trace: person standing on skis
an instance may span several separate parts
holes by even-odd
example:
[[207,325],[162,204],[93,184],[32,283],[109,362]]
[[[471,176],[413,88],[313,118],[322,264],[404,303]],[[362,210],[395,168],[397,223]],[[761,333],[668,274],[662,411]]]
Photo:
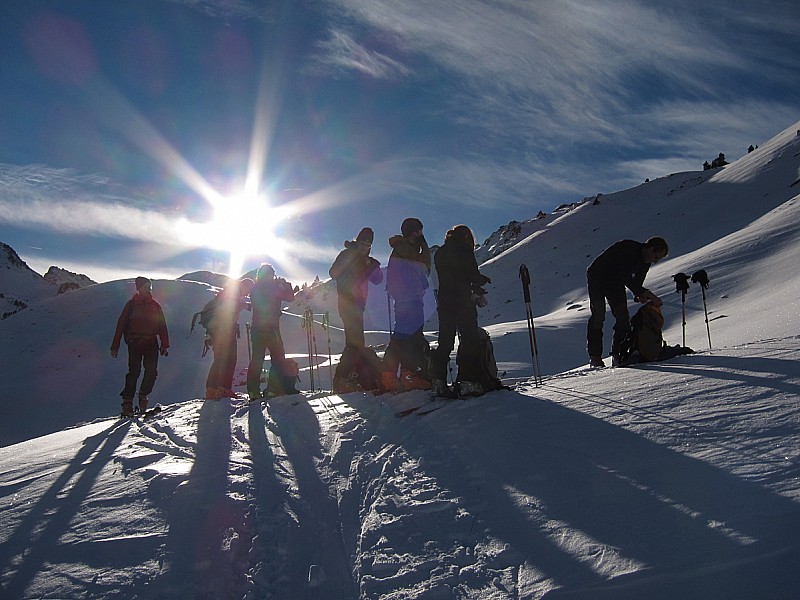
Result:
[[[431,266],[431,254],[423,233],[423,223],[417,218],[406,218],[401,225],[401,234],[390,237],[389,242],[392,249],[387,268],[387,292],[394,301],[394,328],[383,360],[382,387],[386,391],[418,389],[431,389],[427,364],[428,344],[422,331],[424,323],[424,295],[429,285],[428,278]],[[398,368],[403,368],[399,382]]]
[[239,313],[248,307],[245,299],[250,293],[254,285],[253,279],[246,278],[241,280],[233,280],[218,294],[216,299],[218,304],[210,321],[208,330],[213,354],[213,361],[207,377],[205,398],[213,400],[235,397],[232,387],[234,374],[238,355],[239,320]]
[[255,284],[250,294],[253,314],[251,332],[252,353],[247,373],[247,384],[248,394],[251,401],[262,397],[260,386],[262,370],[266,352],[269,351],[271,365],[267,393],[274,395],[281,395],[289,393],[297,393],[294,383],[296,373],[289,373],[286,365],[285,350],[280,330],[281,303],[293,301],[295,296],[292,285],[284,279],[275,276],[275,271],[272,265],[263,263],[257,271]]
[[492,281],[480,272],[475,257],[475,240],[472,231],[465,225],[457,225],[446,233],[445,242],[433,256],[439,283],[438,298],[439,331],[438,348],[434,353],[433,366],[432,392],[434,396],[448,396],[447,380],[447,366],[450,355],[454,348],[456,332],[460,334],[458,380],[462,393],[469,395],[479,395],[486,391],[474,377],[480,370],[480,342],[477,310],[476,305],[485,306],[484,292],[481,286]]
[[136,414],[133,405],[133,399],[136,393],[137,382],[143,366],[144,373],[139,390],[137,411],[142,414],[147,410],[148,398],[153,389],[157,376],[157,367],[159,355],[166,356],[169,346],[169,336],[165,317],[161,306],[152,296],[152,283],[150,279],[140,276],[135,279],[136,293],[125,305],[118,319],[110,350],[111,356],[117,358],[122,338],[128,347],[128,371],[125,378],[125,385],[120,395],[122,399],[122,416],[131,416]]
[[[364,311],[368,296],[368,283],[379,284],[383,281],[383,274],[378,261],[370,256],[374,234],[371,228],[365,227],[359,233],[354,241],[346,241],[344,250],[339,253],[329,270],[329,274],[336,282],[339,315],[342,321],[345,337],[345,347],[335,373],[333,383],[333,391],[339,393],[355,392],[359,387],[364,390],[374,388],[378,382],[374,381],[377,368],[377,358],[372,351],[366,353],[364,330]],[[357,374],[356,381],[352,377],[353,372]]]
[[613,365],[619,365],[621,346],[630,330],[630,317],[627,305],[626,288],[632,292],[636,301],[642,303],[651,302],[658,307],[663,303],[658,296],[642,286],[651,265],[666,257],[669,251],[667,242],[661,237],[652,237],[643,243],[628,239],[617,242],[608,248],[595,259],[587,269],[587,280],[590,309],[591,314],[587,326],[587,349],[590,359],[590,365],[594,367],[604,367],[602,356],[603,352],[603,327],[607,302],[615,319],[614,332],[611,351]]

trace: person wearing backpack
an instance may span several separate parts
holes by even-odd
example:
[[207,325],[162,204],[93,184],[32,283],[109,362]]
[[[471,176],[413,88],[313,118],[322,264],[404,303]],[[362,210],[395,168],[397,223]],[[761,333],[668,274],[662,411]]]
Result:
[[122,416],[134,416],[133,399],[136,393],[137,382],[143,367],[144,372],[138,394],[138,405],[135,410],[143,414],[147,409],[149,395],[152,391],[157,377],[157,369],[159,354],[166,357],[169,346],[169,336],[165,317],[161,306],[152,296],[152,283],[148,278],[139,276],[135,280],[136,294],[126,303],[118,319],[110,350],[112,358],[117,358],[122,338],[128,347],[128,371],[125,378],[125,385],[120,395],[122,399]]
[[490,278],[480,273],[474,254],[475,244],[474,236],[470,228],[462,224],[454,227],[446,233],[445,242],[433,256],[439,283],[438,299],[439,333],[437,350],[433,353],[432,395],[437,396],[451,396],[447,384],[447,365],[455,343],[456,331],[460,336],[457,379],[460,393],[467,395],[479,395],[487,391],[482,371],[482,339],[479,326],[476,306],[485,306],[486,302],[482,286],[491,282]]
[[642,303],[651,302],[656,306],[661,306],[662,302],[658,296],[643,286],[645,278],[651,265],[666,257],[669,250],[667,242],[661,237],[652,237],[643,243],[628,239],[617,242],[602,252],[587,269],[587,283],[591,314],[587,326],[587,349],[592,367],[604,367],[602,358],[603,350],[603,328],[607,301],[615,321],[611,352],[613,365],[619,365],[622,345],[631,328],[626,293],[626,288],[632,292],[636,301]]
[[[427,365],[428,345],[422,330],[424,323],[424,295],[429,285],[428,278],[431,266],[431,254],[423,233],[423,224],[418,218],[406,218],[401,225],[401,234],[392,236],[389,240],[392,250],[387,267],[387,293],[394,302],[394,325],[389,344],[384,356],[381,378],[381,386],[384,391],[427,389],[431,387]],[[398,380],[398,371],[401,367],[402,371]]]
[[292,285],[284,279],[275,277],[275,271],[271,264],[264,263],[258,268],[254,286],[250,294],[253,314],[251,328],[251,338],[252,350],[247,372],[247,388],[250,401],[260,399],[262,395],[260,384],[265,354],[269,351],[271,365],[267,389],[267,394],[274,395],[298,393],[294,385],[297,375],[296,368],[289,368],[285,356],[285,350],[280,331],[281,303],[294,301],[294,293]]
[[379,284],[383,281],[383,274],[378,261],[370,256],[374,234],[371,228],[365,227],[360,231],[355,240],[344,242],[345,249],[338,254],[329,270],[330,276],[336,281],[338,310],[343,324],[345,339],[345,346],[333,380],[333,392],[344,393],[360,390],[373,390],[379,383],[379,360],[372,350],[367,350],[365,346],[364,319],[363,315],[368,296],[368,283]]
[[209,319],[207,332],[213,355],[213,360],[207,377],[205,398],[212,400],[236,396],[232,389],[234,373],[238,355],[239,313],[249,307],[245,300],[255,285],[252,279],[246,278],[241,280],[232,280],[223,290],[219,292],[215,300],[216,305]]

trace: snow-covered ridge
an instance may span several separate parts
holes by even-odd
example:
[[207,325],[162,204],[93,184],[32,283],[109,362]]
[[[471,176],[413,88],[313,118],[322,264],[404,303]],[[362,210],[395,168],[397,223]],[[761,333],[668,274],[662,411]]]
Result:
[[28,307],[31,303],[35,303],[51,296],[95,284],[95,282],[86,276],[52,266],[44,276],[32,270],[10,245],[0,242],[0,318],[5,319]]

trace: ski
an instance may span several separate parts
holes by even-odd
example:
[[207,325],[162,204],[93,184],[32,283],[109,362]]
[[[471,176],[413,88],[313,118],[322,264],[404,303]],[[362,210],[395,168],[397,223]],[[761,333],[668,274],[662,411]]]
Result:
[[160,413],[163,409],[162,405],[159,404],[143,412],[137,411],[132,414],[120,413],[119,418],[124,420],[143,419],[147,419],[151,417]]
[[421,416],[440,409],[457,400],[463,400],[466,398],[439,398],[431,400],[425,404],[412,407],[395,413],[396,417],[400,418],[415,414]]
[[139,413],[135,414],[133,418],[147,419],[158,414],[162,412],[163,408],[160,404],[151,408]]

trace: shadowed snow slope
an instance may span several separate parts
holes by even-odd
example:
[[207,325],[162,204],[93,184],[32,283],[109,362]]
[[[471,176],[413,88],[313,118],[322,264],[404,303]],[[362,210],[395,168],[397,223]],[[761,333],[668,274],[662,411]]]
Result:
[[[100,284],[40,302],[0,322],[3,417],[0,433],[0,598],[256,599],[617,598],[745,599],[797,597],[800,557],[800,280],[798,276],[800,145],[797,124],[721,171],[672,175],[538,221],[542,227],[481,267],[493,280],[480,322],[491,332],[499,365],[512,387],[474,399],[430,404],[424,391],[393,395],[304,393],[296,403],[288,396],[252,406],[241,400],[199,401],[211,357],[201,358],[202,335],[186,336],[191,315],[213,294],[207,283],[156,280],[153,293],[164,306],[171,329],[171,354],[161,360],[154,399],[166,408],[148,420],[120,421],[114,417],[126,361],[107,356],[116,317],[133,290],[130,280]],[[686,343],[698,353],[635,368],[591,370],[583,367],[587,305],[584,272],[592,258],[617,239],[664,235],[671,244],[670,257],[652,268],[646,285],[665,299],[666,340],[681,343],[683,308],[686,312]],[[282,326],[290,353],[305,354],[307,337],[296,315],[311,302],[315,311],[334,310],[335,296],[328,287],[290,307]],[[521,262],[530,267],[543,384],[531,382],[531,353],[518,274]],[[699,285],[693,284],[683,306],[671,275],[702,268],[711,276],[705,306]],[[327,330],[316,329],[319,361],[327,360]],[[342,347],[341,331],[330,329],[334,353]],[[248,351],[242,341],[237,384]],[[386,342],[385,332],[373,332],[373,343]],[[315,373],[327,385],[328,366]]]

